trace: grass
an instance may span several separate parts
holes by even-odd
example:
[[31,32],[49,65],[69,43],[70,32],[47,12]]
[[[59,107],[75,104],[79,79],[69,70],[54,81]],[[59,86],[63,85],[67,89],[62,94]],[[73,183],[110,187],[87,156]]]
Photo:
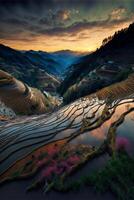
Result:
[[120,200],[133,200],[134,198],[134,158],[130,158],[125,152],[120,152],[109,160],[106,166],[102,169],[96,172],[95,172],[91,175],[89,175],[82,177],[78,180],[71,181],[71,183],[63,183],[65,184],[56,183],[55,186],[56,189],[61,191],[66,192],[70,190],[77,190],[82,186],[92,186],[94,187],[96,192],[103,193],[110,191],[115,194],[116,198]]

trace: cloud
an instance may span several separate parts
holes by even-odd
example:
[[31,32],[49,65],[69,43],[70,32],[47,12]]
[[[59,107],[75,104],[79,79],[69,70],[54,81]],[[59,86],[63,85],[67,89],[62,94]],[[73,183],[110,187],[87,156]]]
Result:
[[[112,18],[108,16],[108,18],[104,20],[92,21],[82,20],[84,21],[78,21],[68,26],[60,27],[62,26],[57,26],[52,28],[44,29],[43,27],[39,27],[39,29],[36,29],[35,32],[38,33],[46,35],[52,35],[50,36],[61,35],[69,35],[71,36],[81,32],[89,29],[91,30],[95,28],[102,29],[110,29],[114,27],[122,24],[126,22],[132,22],[132,21],[134,18],[134,16],[128,17],[120,17]],[[120,16],[119,14],[118,16]]]
[[120,8],[113,9],[111,13],[110,13],[108,17],[109,17],[109,20],[119,20],[123,18],[124,18],[124,16],[127,12],[127,10],[123,7],[118,7]]
[[49,28],[50,27],[60,26],[64,26],[64,22],[65,23],[69,20],[71,19],[71,12],[69,10],[65,9],[53,11],[50,9],[47,15],[48,16],[45,16],[39,20],[39,24],[45,26]]
[[[116,0],[116,6],[112,4],[112,0],[107,1],[107,0],[70,0],[0,0],[0,39],[4,41],[8,40],[12,40],[18,42],[26,42],[30,44],[34,41],[34,45],[37,42],[42,44],[42,40],[49,40],[49,43],[54,40],[68,42],[68,44],[79,41],[86,41],[92,37],[96,36],[99,41],[99,34],[105,38],[104,32],[111,34],[110,30],[116,30],[122,28],[123,24],[127,23],[127,25],[133,21],[134,15],[129,3],[125,4],[125,0]],[[131,0],[126,1],[130,2]]]
[[70,11],[68,10],[59,10],[56,12],[57,13],[53,15],[53,19],[59,20],[66,21],[70,19]]
[[41,25],[43,25],[47,27],[53,26],[51,25],[53,24],[52,19],[51,21],[48,17],[44,17],[40,19],[39,20],[39,24]]
[[[68,24],[70,25],[66,25],[65,21],[69,20],[70,16],[71,16],[70,12],[67,11],[69,10],[59,10],[54,13],[49,14],[49,16],[41,18],[38,23],[34,23],[29,20],[30,21],[28,21],[21,19],[16,19],[14,18],[2,20],[7,24],[13,25],[14,29],[12,30],[10,29],[10,25],[9,27],[5,25],[4,24],[3,29],[0,33],[0,38],[4,36],[4,30],[5,28],[5,38],[9,37],[8,38],[8,39],[14,37],[17,33],[17,38],[19,38],[18,35],[23,35],[23,31],[24,32],[26,37],[29,37],[29,35],[34,34],[31,36],[35,38],[40,35],[49,36],[66,36],[71,37],[76,36],[81,33],[81,38],[91,37],[89,36],[91,35],[82,35],[86,30],[90,30],[90,32],[94,30],[95,29],[101,30],[101,31],[105,29],[112,29],[112,28],[120,25],[126,22],[131,22],[134,18],[133,14],[128,17],[121,15],[127,11],[122,8],[116,9],[111,12],[105,20],[98,20],[90,21],[86,20],[76,21],[73,23]],[[61,21],[61,20],[65,22],[61,22]],[[13,34],[14,36],[11,35]]]
[[1,22],[12,25],[17,26],[27,27],[29,24],[27,21],[21,19],[13,18],[9,18],[1,20]]

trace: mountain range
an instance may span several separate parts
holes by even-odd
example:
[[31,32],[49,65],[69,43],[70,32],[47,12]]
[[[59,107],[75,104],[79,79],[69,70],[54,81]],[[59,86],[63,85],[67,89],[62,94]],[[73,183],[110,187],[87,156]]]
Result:
[[113,83],[118,82],[128,77],[134,70],[134,55],[133,57],[134,49],[134,23],[127,28],[121,30],[117,32],[113,35],[103,40],[101,47],[94,52],[89,55],[84,56],[80,59],[78,63],[72,65],[69,69],[67,74],[65,78],[61,84],[58,90],[61,95],[63,95],[65,103],[68,103],[78,98],[95,92],[100,89]]
[[65,50],[61,51],[48,53],[43,51],[20,51],[7,47],[3,45],[0,45],[0,69],[8,72],[18,79],[29,85],[37,88],[43,91],[47,91],[55,94],[57,91],[63,98],[65,104],[75,100],[80,97],[93,93],[102,88],[125,79],[134,71],[134,58],[133,54],[134,50],[134,23],[127,28],[121,30],[115,33],[114,35],[104,39],[100,48],[93,52],[89,54],[80,54],[77,52],[73,52],[69,50]]
[[4,45],[0,44],[0,69],[1,69],[10,73],[17,78],[22,81],[30,85],[31,86],[36,87],[42,90],[45,90],[51,92],[55,92],[57,87],[58,87],[62,78],[64,73],[68,66],[75,62],[79,59],[80,55],[70,51],[62,51],[50,53],[41,51],[35,51],[31,50],[27,51],[21,51],[13,49]]

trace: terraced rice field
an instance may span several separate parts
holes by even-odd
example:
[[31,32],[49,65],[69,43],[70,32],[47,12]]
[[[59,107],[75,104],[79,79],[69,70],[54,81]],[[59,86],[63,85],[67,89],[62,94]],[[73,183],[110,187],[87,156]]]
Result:
[[[124,148],[124,145],[130,155],[134,154],[133,147],[128,149],[129,142],[134,144],[133,126],[134,106],[134,96],[133,75],[127,81],[117,84],[112,87],[106,88],[93,95],[82,98],[66,106],[51,114],[24,118],[9,123],[0,127],[0,178],[1,182],[20,178],[24,178],[35,174],[39,174],[37,179],[30,187],[30,189],[39,186],[42,182],[46,191],[52,187],[53,187],[55,182],[64,181],[67,176],[72,173],[81,166],[81,167],[93,158],[107,152],[110,155],[114,154],[120,146]],[[125,141],[122,146],[121,141]]]
[[1,70],[0,71],[0,100],[5,103],[7,107],[11,108],[16,114],[30,115],[31,114],[41,114],[47,111],[48,111],[52,110],[57,103],[54,99],[49,97],[45,97],[38,89],[30,87],[22,82],[14,78],[14,77],[7,73]]

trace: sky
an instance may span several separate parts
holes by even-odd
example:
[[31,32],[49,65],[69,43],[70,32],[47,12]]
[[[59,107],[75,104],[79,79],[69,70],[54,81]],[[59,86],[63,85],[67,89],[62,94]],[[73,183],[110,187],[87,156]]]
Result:
[[68,49],[73,51],[88,52],[96,50],[102,44],[102,40],[107,37],[114,34],[114,32],[126,27],[134,21],[134,0],[0,0],[0,43],[11,47],[16,49],[23,50],[41,50],[50,52]]

